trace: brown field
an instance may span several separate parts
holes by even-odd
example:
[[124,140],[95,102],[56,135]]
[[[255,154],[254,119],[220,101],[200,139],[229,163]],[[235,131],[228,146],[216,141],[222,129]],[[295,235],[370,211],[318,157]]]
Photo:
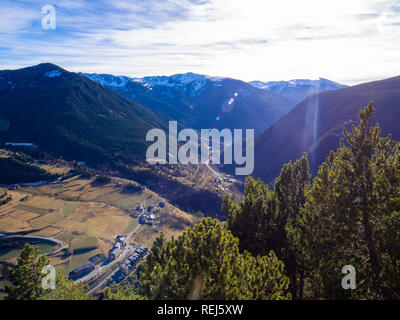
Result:
[[49,263],[57,268],[58,265],[65,264],[67,263],[68,256],[61,252],[57,254],[49,257]]
[[56,211],[52,212],[45,215],[43,215],[30,221],[31,224],[33,229],[42,229],[52,225],[59,221],[59,220],[63,218],[63,215],[60,209]]
[[[26,206],[33,207],[45,210],[53,210],[61,208],[63,205],[63,201],[56,199],[53,197],[37,195],[33,197],[22,203]],[[35,189],[32,187],[26,188],[26,190],[28,193],[31,189]]]
[[[197,222],[197,218],[173,206],[165,199],[146,188],[142,191],[134,194],[126,194],[122,193],[123,186],[132,181],[113,177],[110,183],[100,186],[95,186],[91,183],[96,179],[83,179],[76,177],[72,177],[58,184],[21,188],[9,191],[12,195],[12,201],[5,205],[0,207],[0,232],[17,232],[35,230],[31,235],[37,235],[57,238],[70,246],[78,248],[97,243],[97,249],[77,255],[74,254],[69,265],[66,253],[61,252],[55,256],[50,257],[50,263],[56,266],[58,270],[67,273],[75,267],[87,262],[88,258],[98,253],[107,255],[117,235],[128,233],[135,229],[138,224],[138,219],[131,216],[137,206],[146,199],[146,206],[158,204],[161,200],[167,205],[162,211],[162,218],[158,227],[140,226],[138,231],[131,239],[133,243],[151,248],[152,243],[162,230],[167,237],[176,236],[185,229]],[[53,166],[40,166],[53,173],[63,174],[67,172],[69,168]],[[0,188],[0,192],[5,191]]]
[[18,232],[27,231],[32,229],[30,224],[26,221],[9,216],[5,215],[5,216],[0,217],[0,232],[10,232],[10,233],[14,232]]
[[[78,234],[85,234],[88,236],[93,236],[100,239],[102,238],[111,240],[115,238],[116,235],[123,233],[132,218],[123,211],[118,208],[103,203],[93,202],[82,202],[82,204],[77,208],[67,217],[58,223],[56,225],[67,230],[71,238],[73,233]],[[63,241],[68,240],[65,235]]]
[[61,175],[66,174],[69,170],[70,169],[64,166],[50,165],[45,165],[43,166],[39,166],[43,169],[51,173],[52,174],[56,174]]
[[9,215],[14,218],[17,219],[25,221],[29,221],[33,219],[41,216],[42,215],[33,212],[19,211],[11,211]]
[[7,215],[12,211],[13,207],[20,204],[21,203],[20,200],[26,196],[27,196],[27,194],[15,191],[10,191],[6,189],[2,188],[0,188],[0,193],[6,192],[12,196],[12,200],[8,203],[6,205],[0,206],[0,217],[3,215]]
[[32,235],[39,236],[52,237],[57,234],[61,233],[63,230],[62,228],[50,226],[50,227],[45,228],[39,231],[31,233],[29,234]]

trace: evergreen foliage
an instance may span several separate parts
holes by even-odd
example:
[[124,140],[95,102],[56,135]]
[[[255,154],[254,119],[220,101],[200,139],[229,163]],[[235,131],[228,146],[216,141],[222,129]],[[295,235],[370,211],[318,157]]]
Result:
[[0,158],[0,183],[6,184],[29,183],[41,181],[47,181],[52,180],[58,177],[57,175],[53,175],[48,173],[41,168],[31,165],[25,163],[19,160],[12,158]]
[[[310,190],[306,192],[306,203],[300,214],[297,224],[290,225],[290,238],[297,251],[311,267],[307,276],[311,283],[310,289],[312,297],[331,299],[357,298],[362,299],[400,299],[400,209],[399,205],[400,187],[400,155],[399,144],[391,140],[391,136],[381,138],[379,125],[372,127],[371,122],[374,115],[374,109],[371,102],[360,114],[360,126],[353,126],[352,132],[344,131],[346,142],[342,139],[339,149],[331,154],[321,166]],[[357,278],[357,290],[343,290],[341,283],[341,268],[346,265],[355,266]]]
[[86,293],[89,289],[88,286],[83,284],[74,284],[74,281],[70,280],[62,274],[60,272],[57,276],[56,287],[55,289],[48,289],[44,295],[39,298],[41,300],[88,300],[90,296]]
[[23,249],[18,260],[15,268],[9,268],[10,276],[13,286],[9,287],[6,287],[6,295],[5,299],[10,300],[35,300],[44,294],[44,290],[42,287],[42,280],[43,276],[41,272],[43,267],[48,264],[48,258],[44,255],[39,255],[39,251],[38,247],[26,244]]
[[221,299],[225,300],[236,299],[260,299],[273,300],[290,298],[290,294],[286,293],[289,281],[283,273],[283,263],[279,261],[273,252],[265,256],[253,257],[249,252],[239,253],[238,241],[229,230],[223,228],[216,219],[207,218],[175,239],[167,241],[162,233],[153,244],[152,253],[145,263],[140,278],[140,285],[138,293],[150,299]]

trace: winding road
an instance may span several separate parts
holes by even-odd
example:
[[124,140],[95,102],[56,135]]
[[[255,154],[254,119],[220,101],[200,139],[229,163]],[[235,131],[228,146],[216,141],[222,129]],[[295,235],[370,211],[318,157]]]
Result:
[[48,256],[54,255],[66,248],[66,244],[62,241],[53,237],[37,236],[13,234],[14,235],[8,235],[0,234],[0,240],[4,240],[17,238],[30,239],[42,240],[49,241],[55,243],[60,246],[56,250],[46,253],[47,257]]
[[[144,209],[143,212],[139,215],[138,220],[138,224],[134,230],[127,234],[125,242],[128,243],[123,250],[117,258],[108,264],[97,268],[88,274],[81,278],[74,281],[76,284],[90,281],[94,278],[100,276],[113,266],[117,264],[123,260],[133,251],[134,247],[131,245],[129,245],[129,241],[133,234],[139,230],[140,226],[139,222],[141,217],[145,213]],[[119,270],[119,267],[111,273],[103,280],[97,285],[88,292],[90,293],[94,291],[101,286],[111,277]],[[151,196],[147,196],[140,205],[143,210],[146,202],[146,201]]]

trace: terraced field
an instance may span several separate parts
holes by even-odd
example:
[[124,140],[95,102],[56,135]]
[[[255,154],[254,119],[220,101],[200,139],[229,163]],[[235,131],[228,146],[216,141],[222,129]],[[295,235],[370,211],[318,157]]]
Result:
[[[161,201],[167,204],[163,211],[164,218],[157,228],[141,226],[137,233],[131,239],[133,243],[149,247],[161,230],[168,236],[176,235],[197,221],[195,217],[174,207],[166,200],[147,189],[133,193],[124,193],[124,187],[132,181],[113,177],[110,182],[103,185],[97,186],[92,182],[96,179],[84,179],[77,177],[72,177],[60,183],[43,185],[34,187],[20,187],[15,190],[7,190],[0,188],[0,192],[6,191],[13,196],[9,203],[0,207],[0,233],[23,233],[27,235],[43,236],[60,240],[66,244],[67,249],[49,257],[50,263],[55,266],[57,270],[66,274],[74,268],[87,262],[89,258],[99,253],[107,255],[117,235],[131,233],[138,225],[138,214],[134,209],[144,202],[148,205],[156,205]],[[11,250],[2,256],[0,252],[0,261],[15,262],[19,250]],[[53,168],[53,172],[66,173],[63,168]],[[52,250],[42,247],[43,252]]]

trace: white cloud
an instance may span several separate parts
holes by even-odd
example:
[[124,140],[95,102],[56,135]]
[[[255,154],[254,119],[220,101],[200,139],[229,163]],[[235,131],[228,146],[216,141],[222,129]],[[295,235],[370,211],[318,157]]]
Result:
[[170,74],[189,71],[207,74],[233,77],[245,80],[272,80],[323,77],[351,84],[357,82],[394,76],[399,60],[400,1],[386,0],[338,0],[334,1],[306,0],[302,1],[290,0],[271,1],[259,0],[213,0],[207,1],[167,0],[97,2],[89,7],[89,1],[62,0],[55,3],[57,10],[57,30],[53,35],[36,28],[21,34],[21,30],[35,24],[35,8],[32,1],[17,1],[19,6],[14,5],[12,11],[20,9],[24,16],[11,34],[10,24],[0,23],[0,47],[8,48],[12,52],[0,51],[0,65],[8,67],[15,67],[47,61],[59,64],[68,69],[87,72],[107,72],[137,76],[160,74]]

